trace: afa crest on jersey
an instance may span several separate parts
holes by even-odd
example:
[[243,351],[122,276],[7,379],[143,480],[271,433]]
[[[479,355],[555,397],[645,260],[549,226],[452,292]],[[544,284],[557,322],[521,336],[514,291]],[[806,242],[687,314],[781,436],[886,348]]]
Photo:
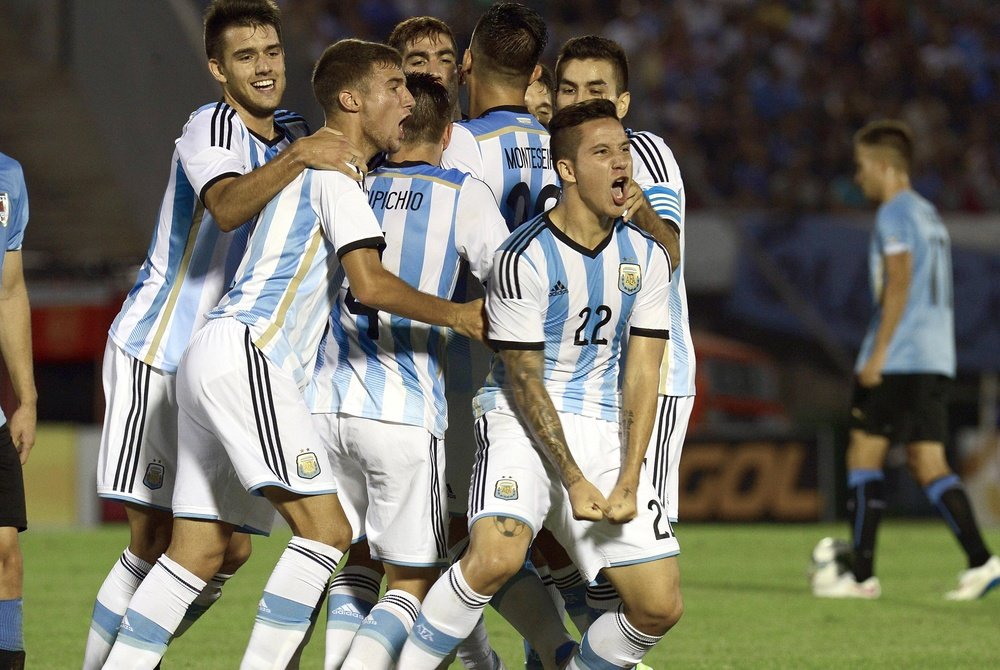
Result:
[[9,219],[10,203],[9,193],[5,192],[0,192],[0,226],[6,227]]
[[518,500],[518,486],[516,480],[504,478],[497,481],[494,494],[496,498],[503,500]]
[[619,267],[619,289],[624,293],[628,295],[632,295],[638,292],[641,287],[641,269],[639,265],[635,263],[621,263]]
[[300,478],[307,479],[312,479],[320,474],[320,466],[316,456],[311,450],[298,455],[296,459],[297,473]]
[[165,469],[163,465],[159,463],[149,463],[143,478],[143,484],[148,488],[152,490],[158,490],[163,486]]

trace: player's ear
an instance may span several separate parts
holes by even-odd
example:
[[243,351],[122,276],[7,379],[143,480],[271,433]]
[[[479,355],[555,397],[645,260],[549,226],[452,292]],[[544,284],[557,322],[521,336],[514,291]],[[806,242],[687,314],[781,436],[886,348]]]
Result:
[[466,49],[463,55],[462,62],[459,74],[461,79],[461,83],[464,83],[466,77],[471,70],[472,62],[472,54],[471,49]]
[[344,111],[351,112],[356,112],[360,111],[360,100],[353,90],[345,89],[338,94],[337,98],[339,105]]
[[572,162],[568,159],[560,159],[555,163],[556,170],[563,183],[576,183],[574,167]]
[[450,143],[452,135],[452,124],[450,123],[446,125],[446,126],[442,136],[442,150],[446,150]]
[[220,62],[217,59],[213,58],[208,61],[209,72],[215,80],[221,84],[227,84],[227,78],[223,70]]
[[529,86],[538,80],[539,80],[542,74],[542,69],[541,64],[536,64],[534,68],[531,76],[528,83]]
[[629,109],[630,103],[630,93],[626,91],[620,94],[616,102],[616,114],[620,120],[625,118]]

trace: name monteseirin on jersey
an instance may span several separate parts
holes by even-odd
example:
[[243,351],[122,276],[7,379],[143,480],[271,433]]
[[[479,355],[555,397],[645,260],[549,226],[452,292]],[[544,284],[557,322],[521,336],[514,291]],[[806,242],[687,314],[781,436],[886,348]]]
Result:
[[554,165],[551,157],[551,153],[548,147],[531,147],[516,146],[503,149],[503,153],[507,169],[543,169],[554,170]]
[[381,209],[384,210],[403,210],[416,211],[420,209],[424,201],[424,194],[418,191],[412,191],[404,190],[400,191],[384,190],[375,190],[370,192],[368,197],[369,205],[373,210]]

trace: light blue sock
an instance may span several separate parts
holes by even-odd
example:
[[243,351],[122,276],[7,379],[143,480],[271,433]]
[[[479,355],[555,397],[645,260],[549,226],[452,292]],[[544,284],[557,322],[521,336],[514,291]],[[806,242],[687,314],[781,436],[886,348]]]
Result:
[[24,651],[23,634],[23,616],[22,597],[10,600],[0,600],[0,649],[11,651]]

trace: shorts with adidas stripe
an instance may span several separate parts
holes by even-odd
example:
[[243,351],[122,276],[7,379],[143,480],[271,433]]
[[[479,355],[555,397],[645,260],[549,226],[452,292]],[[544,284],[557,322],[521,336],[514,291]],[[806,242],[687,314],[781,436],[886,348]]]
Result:
[[106,404],[97,471],[98,496],[170,511],[176,471],[177,447],[177,407],[175,395],[175,375],[152,367],[128,354],[108,338],[103,361],[103,382]]
[[260,494],[261,488],[273,486],[304,495],[336,493],[332,470],[302,394],[290,373],[275,365],[253,344],[248,328],[234,318],[214,318],[195,334],[179,365],[177,382],[179,449],[173,507],[175,517],[212,519],[232,524],[248,532],[269,534],[274,514],[273,507]]
[[679,465],[688,426],[694,403],[695,396],[678,396],[658,395],[656,418],[645,457],[646,467],[650,474],[655,488],[671,522],[678,521],[679,501]]

